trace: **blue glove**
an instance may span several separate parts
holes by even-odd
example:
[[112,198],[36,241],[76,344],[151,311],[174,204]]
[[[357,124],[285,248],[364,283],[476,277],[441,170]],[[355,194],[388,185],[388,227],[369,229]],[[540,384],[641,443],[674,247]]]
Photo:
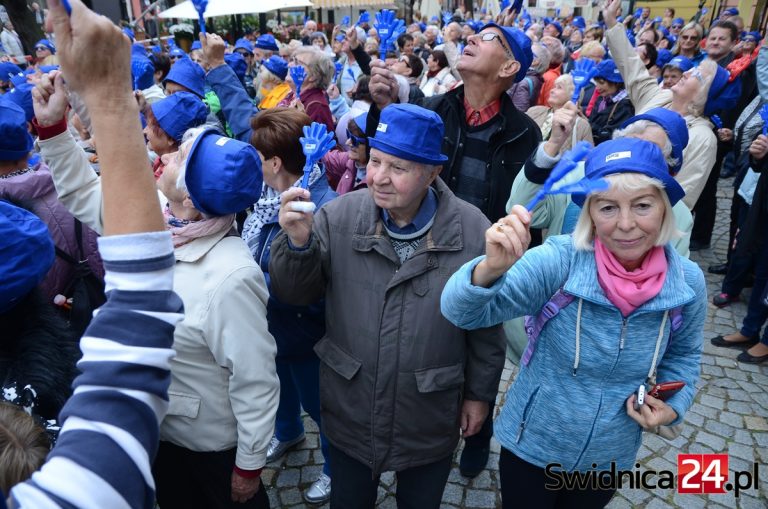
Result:
[[768,104],[765,104],[759,111],[759,113],[764,123],[763,125],[762,132],[763,135],[768,135]]
[[370,23],[370,14],[366,11],[365,11],[361,13],[357,22],[356,25],[360,25],[368,23]]
[[587,142],[581,141],[571,150],[565,153],[552,171],[540,190],[536,195],[526,206],[528,211],[532,211],[535,206],[549,194],[556,194],[551,191],[555,183],[556,183],[577,166],[577,162],[585,158],[593,147]]
[[350,16],[345,16],[342,18],[341,25],[342,26],[348,26],[350,23]]
[[296,97],[299,97],[300,92],[302,84],[306,77],[306,72],[302,66],[298,65],[289,68],[290,75],[296,87]]
[[572,98],[572,102],[577,103],[580,93],[589,83],[592,78],[597,74],[597,67],[591,59],[583,58],[575,62],[571,75],[574,82],[574,92]]
[[205,26],[204,13],[207,7],[208,0],[191,0],[199,16],[199,21],[201,33],[204,35],[206,34]]
[[311,126],[304,126],[303,130],[304,136],[299,139],[302,146],[302,150],[306,158],[306,162],[303,169],[304,173],[301,184],[301,188],[308,189],[310,175],[315,163],[321,159],[329,150],[335,146],[334,133],[328,132],[325,125],[317,122],[312,122]]
[[723,124],[721,118],[717,115],[711,115],[711,120],[717,129],[721,129],[723,128]]

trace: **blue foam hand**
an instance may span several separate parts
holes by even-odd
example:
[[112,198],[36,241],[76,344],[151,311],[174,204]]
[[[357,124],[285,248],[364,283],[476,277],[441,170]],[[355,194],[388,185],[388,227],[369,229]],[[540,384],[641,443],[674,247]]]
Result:
[[360,15],[358,20],[356,24],[361,25],[366,23],[370,23],[370,15],[367,11],[363,11]]
[[639,18],[642,14],[643,10],[642,8],[638,8],[634,13],[634,16],[635,18]]
[[290,68],[289,67],[289,71],[296,88],[296,96],[298,97],[302,84],[306,77],[306,72],[302,66],[298,65]]
[[557,18],[561,17],[560,16],[561,9],[560,8],[556,8],[555,11],[555,17]]
[[453,19],[453,15],[449,12],[443,11],[442,14],[442,18],[444,25],[445,25],[449,24],[452,20]]
[[596,66],[592,60],[585,58],[583,58],[575,62],[574,67],[571,73],[574,83],[574,92],[572,98],[572,102],[577,103],[580,94],[597,72]]
[[304,136],[299,139],[302,146],[302,150],[306,158],[306,162],[303,169],[304,173],[301,184],[301,188],[308,189],[310,174],[315,163],[321,159],[329,150],[335,146],[334,133],[328,132],[325,125],[317,122],[312,122],[311,126],[304,126],[303,130]]
[[334,84],[337,81],[340,74],[343,68],[343,64],[341,62],[337,62],[333,65],[335,65],[335,70],[333,80]]
[[510,6],[510,0],[502,0],[500,3],[500,8],[502,12],[508,7]]
[[556,189],[549,190],[547,194],[551,195],[556,194],[573,194],[585,196],[595,192],[606,191],[610,186],[609,182],[604,179],[591,180],[586,178],[577,182],[561,186]]
[[350,16],[345,16],[342,18],[341,25],[342,26],[348,26],[350,23]]
[[583,141],[576,144],[574,148],[564,154],[561,159],[551,172],[542,187],[536,195],[526,206],[527,210],[532,211],[535,206],[549,194],[554,185],[559,181],[568,173],[576,167],[578,162],[586,157],[592,147],[588,142]]
[[759,113],[764,123],[763,125],[762,132],[763,135],[768,135],[768,104],[765,104],[759,111]]
[[390,39],[395,22],[395,12],[391,10],[383,9],[376,14],[376,20],[374,26],[381,40],[380,43],[380,57],[383,61],[386,57],[387,43]]
[[714,124],[717,129],[722,129],[723,127],[723,123],[721,119],[718,115],[712,115],[711,118],[712,123]]
[[192,0],[193,5],[198,13],[201,33],[204,35],[206,34],[205,25],[204,14],[208,4],[208,0]]
[[67,14],[71,16],[72,9],[70,4],[68,0],[61,0],[61,2],[67,13]]

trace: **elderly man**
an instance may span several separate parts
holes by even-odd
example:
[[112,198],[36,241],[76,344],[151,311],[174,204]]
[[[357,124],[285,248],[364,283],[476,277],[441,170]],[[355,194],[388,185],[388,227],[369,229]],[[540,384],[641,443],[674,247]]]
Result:
[[436,46],[435,50],[443,50],[448,60],[451,71],[457,79],[461,79],[456,68],[460,55],[458,44],[461,37],[461,26],[456,22],[452,22],[443,27],[443,44]]
[[334,475],[331,507],[374,507],[379,477],[385,471],[396,471],[398,507],[439,508],[460,431],[467,437],[480,430],[497,390],[504,359],[503,333],[498,327],[469,331],[454,327],[438,313],[441,290],[448,278],[462,262],[483,253],[483,231],[490,223],[477,209],[458,199],[437,176],[448,158],[440,150],[445,127],[437,114],[414,105],[393,105],[382,110],[375,136],[369,139],[371,152],[366,174],[368,189],[349,193],[323,206],[316,215],[297,211],[295,199],[310,199],[308,190],[292,188],[283,193],[279,219],[283,232],[272,243],[270,271],[273,292],[283,303],[307,304],[326,298],[327,334],[314,348],[321,360],[320,377],[321,413]]
[[10,57],[13,62],[19,65],[25,65],[26,63],[25,56],[22,43],[10,20],[4,23],[2,32],[0,32],[0,42],[5,50],[6,54]]
[[[505,204],[514,180],[527,158],[535,149],[541,139],[540,129],[533,120],[516,109],[506,91],[515,83],[523,80],[533,59],[530,39],[520,30],[489,23],[477,34],[470,36],[457,66],[464,84],[442,95],[421,100],[419,104],[438,113],[447,127],[442,149],[449,157],[440,176],[458,197],[476,206],[493,222],[506,215]],[[467,439],[459,466],[463,475],[474,477],[486,466],[489,455],[493,421],[489,416],[478,435]],[[398,87],[393,76],[379,64],[373,63],[370,89],[377,107],[382,108],[397,97]],[[374,126],[378,108],[374,107],[368,117],[368,126]]]

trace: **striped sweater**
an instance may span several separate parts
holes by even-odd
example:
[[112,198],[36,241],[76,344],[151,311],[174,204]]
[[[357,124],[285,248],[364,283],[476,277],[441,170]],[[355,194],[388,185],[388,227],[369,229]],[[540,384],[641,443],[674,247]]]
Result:
[[101,307],[81,340],[82,358],[78,365],[82,373],[74,382],[74,393],[62,409],[61,418],[63,425],[58,441],[41,470],[11,490],[9,507],[34,508],[154,508],[155,490],[150,467],[158,448],[159,425],[167,411],[173,336],[175,325],[182,317],[182,300],[172,291],[174,258],[170,235],[167,231],[141,234],[103,237],[98,241],[106,272],[107,303]]

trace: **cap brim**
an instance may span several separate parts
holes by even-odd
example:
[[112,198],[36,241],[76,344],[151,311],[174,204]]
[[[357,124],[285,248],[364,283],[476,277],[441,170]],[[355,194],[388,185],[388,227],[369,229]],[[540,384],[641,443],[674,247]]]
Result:
[[406,160],[424,164],[441,165],[448,161],[448,157],[442,154],[427,154],[417,155],[420,153],[416,150],[409,150],[398,147],[377,139],[371,136],[368,140],[369,146],[388,154]]
[[[667,173],[665,173],[657,178],[663,182],[664,190],[667,195],[672,206],[685,196],[685,192],[676,179]],[[593,179],[602,178],[611,175],[623,173],[639,173],[646,175],[648,174],[637,168],[618,169],[615,172],[613,167],[609,173],[598,173],[590,178]],[[583,207],[588,195],[577,195],[575,194],[570,196],[574,203],[580,207]],[[587,180],[586,177],[581,180]]]

